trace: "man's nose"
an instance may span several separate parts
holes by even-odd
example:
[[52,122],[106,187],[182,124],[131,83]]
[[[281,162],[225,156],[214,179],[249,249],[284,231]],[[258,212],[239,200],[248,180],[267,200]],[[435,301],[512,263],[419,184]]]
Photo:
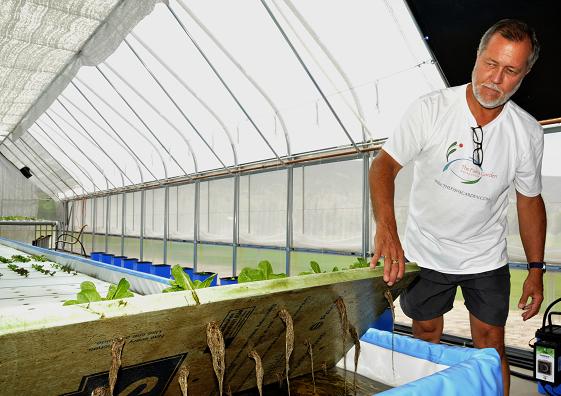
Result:
[[492,76],[491,74],[491,79],[493,83],[498,84],[502,83],[504,76],[504,69],[502,68],[496,68],[498,69],[494,70]]

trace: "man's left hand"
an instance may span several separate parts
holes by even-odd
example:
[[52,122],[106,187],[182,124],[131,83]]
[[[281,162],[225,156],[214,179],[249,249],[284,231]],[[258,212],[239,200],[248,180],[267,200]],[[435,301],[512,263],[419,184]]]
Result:
[[[523,309],[522,318],[525,321],[536,315],[539,311],[542,302],[544,298],[543,295],[543,271],[540,269],[530,269],[527,277],[523,285],[522,296],[519,301],[518,308]],[[528,298],[532,298],[529,304],[528,302]]]

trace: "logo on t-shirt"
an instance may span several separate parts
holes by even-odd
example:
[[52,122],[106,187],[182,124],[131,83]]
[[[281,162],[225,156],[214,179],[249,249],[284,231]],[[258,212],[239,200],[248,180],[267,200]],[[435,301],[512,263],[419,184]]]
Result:
[[460,179],[461,182],[465,184],[474,184],[479,182],[483,175],[483,171],[480,165],[474,164],[473,157],[459,157],[464,146],[463,143],[454,142],[447,148],[446,159],[446,163],[442,171],[443,172],[450,172]]

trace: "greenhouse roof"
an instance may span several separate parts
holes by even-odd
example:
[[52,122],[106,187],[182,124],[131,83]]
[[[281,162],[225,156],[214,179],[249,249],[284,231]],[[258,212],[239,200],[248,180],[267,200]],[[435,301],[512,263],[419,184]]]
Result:
[[341,149],[357,153],[388,136],[411,101],[425,93],[447,85],[405,1],[377,1],[327,2],[319,0],[300,2],[265,0],[256,2],[206,1],[108,0],[34,1],[6,0],[0,6],[0,78],[3,88],[0,104],[0,152],[18,168],[28,167],[34,176],[30,180],[56,200],[60,200],[177,180],[189,181],[209,171],[238,172],[244,165],[267,161],[284,167],[302,153]]

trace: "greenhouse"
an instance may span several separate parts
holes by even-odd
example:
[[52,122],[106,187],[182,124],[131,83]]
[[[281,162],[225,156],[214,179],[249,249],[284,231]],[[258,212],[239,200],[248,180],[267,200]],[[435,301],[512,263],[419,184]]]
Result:
[[[480,38],[487,28],[504,17],[521,18],[535,29],[541,45],[540,57],[512,99],[542,126],[541,192],[547,217],[544,258],[528,257],[526,220],[520,216],[518,184],[510,186],[503,210],[511,295],[504,335],[513,395],[561,392],[561,321],[552,308],[561,293],[561,113],[557,105],[556,56],[559,50],[558,5],[534,6],[523,1],[508,2],[512,12],[505,15],[500,2],[460,1],[448,6],[404,0],[386,0],[341,2],[273,0],[248,1],[132,0],[3,0],[0,5],[0,346],[0,379],[9,395],[88,395],[106,386],[105,394],[181,395],[192,394],[262,394],[257,367],[263,364],[262,382],[270,394],[317,394],[323,372],[338,370],[345,390],[361,394],[503,394],[500,357],[493,348],[476,349],[464,293],[456,292],[453,309],[445,315],[440,346],[413,338],[412,320],[402,310],[398,296],[415,282],[423,262],[407,263],[402,280],[393,285],[383,281],[384,268],[367,269],[376,250],[372,168],[386,144],[420,96],[469,83]],[[413,201],[429,198],[411,192],[420,165],[412,160],[396,175],[394,201],[396,228],[403,241]],[[526,321],[517,307],[527,274],[527,261],[544,261],[543,302],[537,315]],[[539,378],[536,331],[545,328],[549,316],[552,373]],[[222,339],[222,368],[210,341],[213,325]],[[57,376],[43,393],[33,373]],[[451,222],[470,216],[470,212],[448,213]],[[288,339],[293,325],[294,355],[290,358]],[[487,145],[488,134],[478,142],[474,131],[473,144]],[[312,391],[298,382],[314,380]],[[82,353],[92,359],[74,364]],[[275,384],[284,380],[284,393]],[[457,149],[450,146],[445,160]]]

